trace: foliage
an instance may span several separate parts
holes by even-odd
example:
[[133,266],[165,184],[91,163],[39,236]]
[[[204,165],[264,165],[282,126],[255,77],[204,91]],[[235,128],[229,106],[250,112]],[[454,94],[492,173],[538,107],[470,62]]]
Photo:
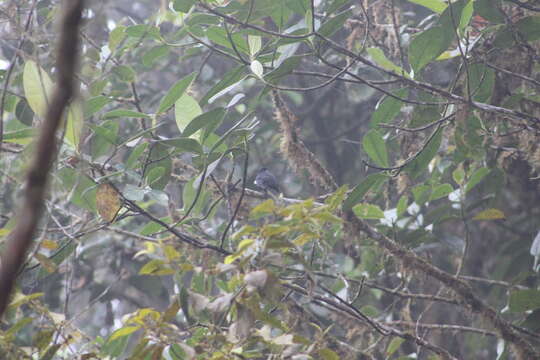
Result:
[[[539,9],[529,2],[481,0],[433,1],[270,0],[123,2],[87,2],[78,74],[79,94],[67,110],[56,163],[49,177],[50,192],[34,245],[19,275],[17,288],[0,326],[0,351],[7,358],[253,359],[474,358],[520,359],[539,351],[540,285],[537,266],[540,181]],[[16,210],[36,138],[55,84],[55,22],[63,2],[31,1],[21,5],[12,0],[2,3],[2,59],[0,250],[6,255],[5,244],[16,223],[25,220]],[[264,165],[276,174],[286,194],[271,198],[253,188],[254,173]],[[313,178],[323,165],[340,187],[323,194],[324,182]]]

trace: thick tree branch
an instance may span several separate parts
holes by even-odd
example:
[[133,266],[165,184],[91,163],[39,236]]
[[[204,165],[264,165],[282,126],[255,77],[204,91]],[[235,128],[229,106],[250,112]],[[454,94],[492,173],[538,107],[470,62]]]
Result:
[[78,39],[79,27],[81,22],[84,0],[70,0],[64,2],[64,11],[60,26],[60,35],[58,43],[56,69],[58,69],[58,78],[39,136],[34,157],[28,171],[23,202],[20,210],[17,224],[10,236],[3,253],[0,272],[0,317],[2,316],[7,306],[19,267],[23,264],[27,252],[30,247],[42,210],[46,189],[48,173],[56,156],[57,147],[56,132],[60,126],[63,114],[74,92],[74,80],[79,44]]

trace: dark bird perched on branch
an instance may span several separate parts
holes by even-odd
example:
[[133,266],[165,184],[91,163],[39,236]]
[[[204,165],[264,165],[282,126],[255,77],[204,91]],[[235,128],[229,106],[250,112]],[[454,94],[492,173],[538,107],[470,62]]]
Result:
[[256,186],[262,190],[267,194],[269,192],[275,195],[280,195],[280,189],[276,178],[268,169],[263,167],[258,172],[255,178],[254,182]]

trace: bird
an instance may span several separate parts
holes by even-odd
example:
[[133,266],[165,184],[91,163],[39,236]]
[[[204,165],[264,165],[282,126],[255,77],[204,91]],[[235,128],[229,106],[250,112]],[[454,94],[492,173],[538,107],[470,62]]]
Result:
[[262,167],[257,173],[254,183],[255,185],[266,193],[270,192],[271,194],[278,195],[280,194],[280,188],[277,179],[266,167]]

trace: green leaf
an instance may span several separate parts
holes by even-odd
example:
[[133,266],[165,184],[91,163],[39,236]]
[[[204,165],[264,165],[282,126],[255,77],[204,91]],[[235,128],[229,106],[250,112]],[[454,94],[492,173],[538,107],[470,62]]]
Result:
[[476,63],[469,66],[469,70],[468,72],[469,78],[469,82],[470,90],[473,95],[473,100],[480,102],[488,102],[492,95],[495,83],[495,74],[494,70],[480,63]]
[[169,46],[165,45],[158,45],[145,52],[142,58],[142,62],[144,66],[149,67],[151,67],[156,60],[160,58],[168,55],[170,51]]
[[186,127],[195,117],[199,116],[202,112],[201,108],[195,99],[189,95],[183,94],[175,103],[175,117],[177,126],[179,130],[183,133]]
[[275,83],[279,79],[289,74],[299,65],[301,60],[302,60],[303,56],[298,55],[296,56],[292,56],[286,59],[275,69],[271,71],[264,75],[264,80],[271,83]]
[[421,205],[422,205],[427,202],[428,199],[431,192],[431,190],[430,186],[421,184],[416,186],[412,189],[413,196],[416,204]]
[[476,14],[491,22],[491,23],[500,24],[504,23],[505,19],[503,15],[499,9],[501,5],[500,0],[475,0],[474,3],[474,9]]
[[515,25],[518,30],[527,41],[535,41],[540,39],[540,16],[529,16],[519,20]]
[[155,26],[146,24],[139,24],[137,25],[130,26],[125,29],[125,32],[128,36],[138,38],[143,37],[147,37],[152,38],[157,40],[161,38],[159,27]]
[[427,145],[418,156],[405,167],[405,170],[410,174],[412,178],[417,178],[428,165],[430,161],[434,158],[437,153],[441,143],[442,137],[442,130],[438,129],[436,134],[432,137],[430,141]]
[[115,358],[119,357],[124,351],[128,343],[130,337],[129,335],[113,340],[109,339],[106,343],[102,345],[100,354],[104,357],[108,357]]
[[[214,26],[210,26],[206,32],[207,37],[212,41],[217,44],[232,50],[233,48],[232,44],[227,35],[226,30],[222,27]],[[236,48],[239,51],[249,55],[249,47],[247,42],[243,36],[239,33],[232,33],[231,38]]]
[[101,95],[92,98],[86,101],[84,105],[84,118],[86,118],[92,115],[103,108],[106,105],[111,101],[106,97]]
[[225,115],[226,111],[224,108],[219,107],[208,112],[202,114],[196,117],[187,125],[182,133],[182,136],[188,137],[194,134],[199,130],[206,127],[216,123],[220,123],[223,119]]
[[193,210],[193,214],[200,214],[206,198],[204,189],[203,188],[194,206],[193,204],[197,196],[198,188],[195,184],[197,179],[196,177],[185,184],[183,188],[183,210],[186,211],[191,207],[193,206]]
[[360,183],[353,189],[343,204],[343,210],[346,211],[350,210],[353,206],[363,199],[370,189],[374,188],[378,188],[382,183],[388,179],[388,176],[380,173],[377,173],[369,175]]
[[509,308],[511,312],[523,312],[540,308],[540,291],[536,289],[529,289],[525,290],[515,290],[511,292],[509,300]]
[[142,142],[137,145],[133,149],[129,155],[128,159],[125,163],[127,169],[131,169],[135,167],[136,164],[139,165],[138,160],[140,157],[144,152],[148,146],[148,142]]
[[453,39],[455,34],[455,30],[456,26],[459,26],[459,21],[462,13],[469,0],[457,0],[451,3],[451,7],[447,6],[446,8],[440,16],[436,24],[443,27],[444,29],[448,31],[451,36],[451,39]]
[[135,72],[130,66],[126,65],[116,65],[112,70],[112,71],[119,79],[120,80],[126,82],[131,82],[135,81],[136,76]]
[[19,98],[16,96],[7,94],[5,98],[5,101],[4,108],[6,112],[13,112],[16,108],[16,107],[19,102]]
[[117,330],[112,333],[108,341],[112,341],[119,338],[127,336],[133,333],[141,328],[140,326],[127,326]]
[[187,138],[181,137],[183,138],[178,138],[163,140],[159,142],[162,144],[175,147],[177,150],[181,150],[183,152],[190,152],[198,154],[202,154],[203,152],[202,146],[200,144],[197,140],[191,138]]
[[310,9],[309,0],[288,0],[286,3],[287,7],[296,13],[302,16],[304,16],[309,9]]
[[397,215],[399,217],[406,211],[408,204],[408,200],[409,200],[407,195],[402,195],[404,196],[401,196],[396,207]]
[[108,79],[105,79],[101,80],[97,80],[92,82],[89,87],[89,91],[91,96],[99,96],[103,91],[106,86],[109,82],[109,80]]
[[465,193],[469,192],[472,188],[474,188],[477,184],[481,182],[481,181],[485,176],[489,174],[490,170],[487,168],[484,167],[477,169],[471,176],[469,180],[465,186]]
[[117,109],[106,113],[103,115],[103,119],[118,118],[118,117],[137,118],[144,118],[148,119],[152,118],[149,115],[135,111],[124,109]]
[[176,12],[177,11],[185,13],[188,13],[192,6],[195,4],[196,0],[174,0],[173,4],[173,8]]
[[172,170],[172,166],[171,153],[170,149],[160,142],[157,142],[150,153],[149,160],[149,164],[146,169],[146,171],[150,171],[156,167],[163,167],[165,170],[164,174],[157,180],[153,182],[152,188],[154,189],[161,190],[168,184]]
[[27,126],[32,126],[33,122],[34,114],[33,110],[30,107],[25,99],[20,99],[17,104],[15,110],[15,117],[23,124]]
[[28,128],[9,132],[3,133],[3,141],[13,143],[24,145],[29,144],[38,133],[37,129],[33,128]]
[[408,77],[408,74],[400,67],[391,62],[385,55],[383,51],[379,48],[372,47],[367,49],[368,54],[369,54],[376,64],[387,70],[392,71],[398,74]]
[[8,340],[9,339],[11,340],[19,331],[28,325],[32,323],[33,319],[34,318],[26,317],[19,320],[12,326],[8,329],[3,331],[3,335],[4,339]]
[[78,150],[84,121],[83,108],[81,102],[78,100],[74,100],[69,106],[67,110],[67,118],[65,132],[64,140],[74,148]]
[[163,98],[160,103],[158,107],[157,113],[160,114],[166,112],[184,93],[189,87],[198,73],[194,72],[176,82],[169,90]]
[[165,175],[165,168],[160,166],[152,168],[150,171],[149,170],[146,174],[145,178],[148,185],[148,186],[152,187],[152,185],[160,180],[163,175]]
[[452,177],[455,182],[459,185],[461,185],[463,182],[465,178],[465,172],[461,166],[458,166],[452,173]]
[[431,201],[439,199],[447,196],[453,191],[454,191],[453,187],[449,184],[440,184],[433,189],[429,199]]
[[346,20],[352,15],[352,10],[349,9],[337,15],[332,17],[327,21],[321,25],[317,32],[322,35],[326,37],[330,36],[340,29],[342,29]]
[[447,6],[446,2],[442,0],[409,0],[409,2],[417,4],[425,7],[439,14],[443,12]]
[[327,7],[325,11],[327,15],[328,14],[332,14],[338,10],[346,4],[350,3],[349,2],[349,0],[334,0],[331,2],[329,2]]
[[[377,105],[375,110],[372,115],[370,123],[370,128],[376,128],[378,124],[391,122],[400,112],[402,106],[404,102],[390,96],[385,96]],[[404,88],[393,91],[392,93],[400,98],[407,98],[408,92],[408,88]]]
[[[220,147],[222,144],[227,138],[229,136],[239,128],[246,120],[250,118],[250,116],[245,116],[244,118],[239,121],[235,124],[228,130],[222,135],[218,137],[214,134],[210,134],[205,144],[207,144],[208,140],[212,140],[211,145],[207,145],[211,147],[208,153],[211,154],[215,151],[225,151],[220,149]],[[213,136],[216,139],[215,142],[212,139]]]
[[141,201],[145,198],[144,197],[148,191],[146,189],[142,189],[131,184],[126,184],[126,185],[123,190],[123,195],[124,195],[126,199],[133,201]]
[[384,213],[378,206],[373,204],[361,203],[362,204],[358,204],[353,207],[353,211],[357,217],[358,217],[362,219],[380,219],[384,218]]
[[198,25],[202,24],[203,25],[216,25],[220,24],[220,17],[216,16],[216,15],[200,13],[192,13],[188,19],[186,20],[186,24],[192,29]]
[[324,348],[317,351],[320,357],[320,359],[325,360],[339,360],[340,358],[338,354],[332,350],[328,348]]
[[241,81],[246,77],[246,72],[244,66],[239,66],[228,71],[215,86],[211,88],[205,96],[201,99],[200,104],[202,106],[206,105],[207,103],[211,103],[221,96],[232,90]]
[[474,2],[473,0],[469,0],[462,10],[459,22],[458,29],[459,34],[463,34],[463,33],[465,29],[468,25],[473,14],[474,8]]
[[386,145],[382,137],[377,130],[372,129],[365,135],[362,142],[364,150],[367,154],[373,161],[377,165],[383,167],[389,167],[387,148],[386,150]]
[[53,85],[54,85],[48,74],[33,61],[26,61],[23,72],[23,86],[25,97],[31,109],[39,116],[43,118],[47,110],[48,104],[51,100]]
[[125,26],[117,26],[110,32],[109,36],[109,40],[108,45],[110,51],[113,52],[116,48],[123,40],[126,36],[125,31]]
[[409,46],[409,62],[414,71],[416,77],[419,72],[428,64],[444,52],[450,44],[453,38],[453,33],[452,29],[443,28],[442,26],[436,26],[422,32],[414,37]]
[[405,340],[405,339],[397,337],[394,337],[389,344],[386,350],[386,357],[389,358],[398,350],[401,345]]
[[[77,206],[94,212],[96,209],[96,185],[92,179],[87,176],[82,174],[77,170],[65,167],[58,171],[58,175],[67,192],[71,194],[70,201]],[[74,186],[76,190],[72,190]]]

